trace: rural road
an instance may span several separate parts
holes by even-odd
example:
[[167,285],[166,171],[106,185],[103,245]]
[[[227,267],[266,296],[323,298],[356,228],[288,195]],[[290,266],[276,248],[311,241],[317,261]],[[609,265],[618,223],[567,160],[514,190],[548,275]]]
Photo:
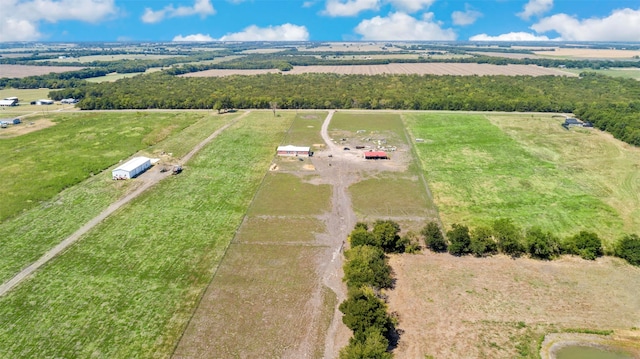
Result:
[[[152,168],[139,178],[142,179],[143,185],[139,187],[119,200],[113,203],[106,209],[57,245],[48,251],[36,261],[27,267],[6,282],[0,285],[0,295],[1,297],[49,261],[72,245],[86,233],[121,207],[137,197],[151,187],[170,175],[170,171],[162,173],[159,168]],[[209,136],[198,144],[180,160],[181,164],[188,162],[197,152],[226,129],[250,113],[250,111],[248,111],[215,131]]]

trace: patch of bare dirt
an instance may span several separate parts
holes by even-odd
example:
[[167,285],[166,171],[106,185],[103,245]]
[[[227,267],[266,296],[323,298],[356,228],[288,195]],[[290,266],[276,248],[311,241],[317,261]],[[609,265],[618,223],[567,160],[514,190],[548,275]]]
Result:
[[57,124],[49,119],[39,119],[34,121],[26,121],[20,124],[16,125],[10,125],[9,127],[0,129],[0,138],[8,138],[15,137],[50,127]]

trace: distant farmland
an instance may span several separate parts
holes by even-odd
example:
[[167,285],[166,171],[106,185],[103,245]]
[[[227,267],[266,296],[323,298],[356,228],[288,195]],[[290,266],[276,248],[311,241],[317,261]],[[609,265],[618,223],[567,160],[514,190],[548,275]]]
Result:
[[[482,76],[501,75],[516,76],[520,75],[539,76],[551,75],[556,76],[578,76],[571,73],[550,68],[546,68],[534,65],[500,65],[465,63],[393,63],[384,65],[355,65],[333,66],[301,66],[295,67],[290,71],[284,73],[288,74],[321,73],[351,74],[368,75],[391,74],[395,75],[406,74],[458,75],[463,76],[478,75]],[[228,69],[213,69],[182,75],[186,77],[217,77],[235,75],[250,75],[280,72],[275,69],[254,70]]]
[[31,76],[43,75],[51,73],[60,73],[80,70],[86,67],[62,66],[42,66],[20,65],[16,65],[0,64],[0,77],[15,78],[22,78],[26,77]]

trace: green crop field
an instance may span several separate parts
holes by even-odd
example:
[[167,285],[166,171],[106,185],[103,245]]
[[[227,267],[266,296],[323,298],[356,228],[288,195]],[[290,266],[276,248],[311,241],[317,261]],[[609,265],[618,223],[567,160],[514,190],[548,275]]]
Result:
[[143,149],[147,149],[168,137],[173,133],[192,125],[200,115],[181,113],[124,113],[89,113],[53,114],[45,116],[57,125],[19,136],[0,140],[0,153],[3,153],[4,165],[0,175],[0,195],[3,199],[3,205],[0,209],[0,221],[4,220],[49,199],[64,189],[70,187],[103,170]]
[[[3,254],[0,258],[0,281],[3,282],[34,261],[60,241],[74,232],[84,224],[126,193],[139,186],[140,182],[136,180],[128,181],[112,181],[110,171],[104,171],[76,185],[66,189],[49,199],[35,205],[32,209],[24,211],[0,224],[0,246],[3,250]],[[192,125],[151,147],[146,149],[149,153],[156,154],[163,151],[170,153],[177,158],[184,156],[193,146],[225,123],[229,118],[217,116],[208,116],[193,113],[186,117],[188,123],[197,120]],[[19,188],[29,188],[27,183],[21,183]]]
[[165,180],[102,223],[78,243],[44,267],[37,274],[0,299],[0,357],[20,358],[33,357],[166,357],[170,355],[190,316],[196,303],[238,227],[255,192],[273,156],[273,151],[291,120],[287,118],[274,118],[268,112],[255,112],[224,132],[191,161],[183,174]]
[[523,227],[539,226],[560,235],[573,234],[581,230],[595,231],[608,243],[615,241],[624,233],[639,233],[640,227],[638,166],[640,166],[640,152],[593,129],[567,131],[560,126],[562,120],[546,115],[498,115],[430,113],[426,114],[406,114],[406,123],[413,137],[425,139],[425,143],[416,143],[416,148],[433,193],[444,224],[460,223],[472,226],[487,225],[497,218],[510,218]]
[[631,78],[633,79],[640,80],[640,68],[635,68],[619,69],[616,68],[612,69],[595,70],[591,69],[563,69],[563,71],[573,72],[571,73],[579,74],[583,72],[595,72],[599,74],[615,77]]

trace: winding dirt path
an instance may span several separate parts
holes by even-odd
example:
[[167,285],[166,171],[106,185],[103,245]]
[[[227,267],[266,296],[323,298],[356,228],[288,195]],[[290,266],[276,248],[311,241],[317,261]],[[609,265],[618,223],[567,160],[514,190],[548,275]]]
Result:
[[[358,177],[349,164],[352,160],[347,157],[331,139],[328,133],[328,128],[335,111],[331,110],[327,116],[321,128],[321,135],[327,146],[328,151],[323,151],[320,158],[314,164],[323,178],[333,187],[332,202],[332,210],[326,218],[326,224],[328,231],[328,236],[331,240],[332,254],[330,262],[326,264],[322,277],[323,283],[335,293],[339,304],[347,298],[346,287],[342,280],[343,276],[342,268],[343,262],[342,252],[347,237],[357,220],[348,191],[349,186],[358,181]],[[351,332],[342,322],[342,314],[336,306],[325,340],[324,358],[329,359],[337,358],[341,348],[347,345]]]
[[[159,168],[152,168],[139,177],[143,183],[142,185],[119,200],[113,203],[106,209],[99,214],[57,245],[48,251],[36,261],[21,271],[12,278],[0,286],[0,296],[4,295],[49,261],[71,246],[90,230],[127,203],[136,198],[148,189],[155,185],[163,179],[169,176],[171,172],[161,172]],[[248,111],[221,127],[197,145],[181,159],[180,164],[188,162],[194,155],[226,129],[250,113],[250,111]]]

